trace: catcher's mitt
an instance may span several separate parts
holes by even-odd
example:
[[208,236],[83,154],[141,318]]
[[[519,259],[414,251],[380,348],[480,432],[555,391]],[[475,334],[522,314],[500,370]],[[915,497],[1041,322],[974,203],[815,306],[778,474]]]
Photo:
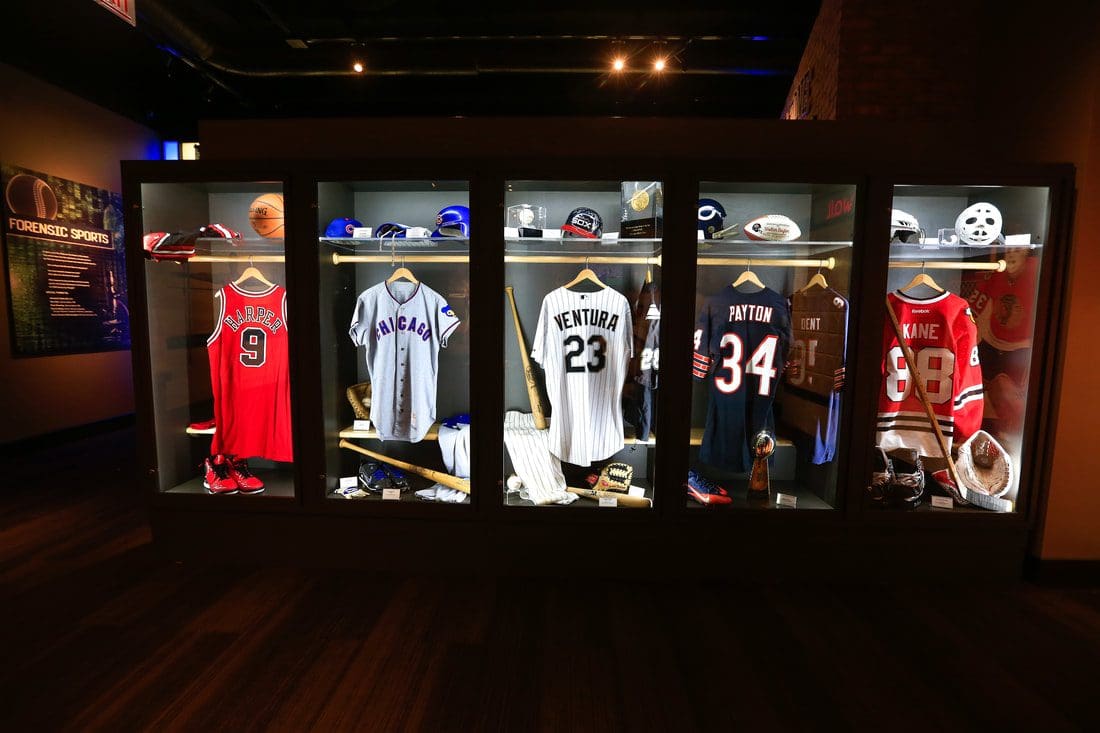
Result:
[[346,394],[357,419],[369,419],[370,415],[371,395],[371,385],[368,381],[352,385],[346,389]]
[[625,492],[629,490],[633,474],[633,468],[628,464],[621,462],[614,462],[606,465],[601,471],[595,489],[603,491],[616,491]]

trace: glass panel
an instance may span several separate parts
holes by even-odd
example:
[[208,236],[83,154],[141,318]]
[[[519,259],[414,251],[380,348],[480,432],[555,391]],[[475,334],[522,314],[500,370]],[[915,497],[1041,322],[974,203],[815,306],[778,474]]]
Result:
[[[333,181],[318,184],[318,239],[322,392],[327,470],[326,495],[332,499],[468,504],[470,487],[469,354],[469,186],[465,181]],[[440,472],[439,483],[416,470]]]
[[515,181],[507,183],[505,221],[506,296],[503,308],[506,330],[504,362],[505,412],[504,502],[510,506],[565,505],[574,507],[647,508],[652,506],[655,395],[659,357],[661,223],[663,215],[662,183],[651,181]]
[[257,494],[263,496],[293,497],[291,423],[282,184],[265,182],[142,184],[142,198],[150,350],[160,491],[190,494]]
[[1024,442],[1024,426],[1039,271],[1049,218],[1049,190],[1044,187],[996,186],[895,186],[890,231],[889,313],[882,338],[883,378],[879,387],[875,469],[867,495],[869,504],[892,509],[950,507],[1010,512],[1015,510]]
[[760,183],[705,183],[701,185],[698,215],[696,323],[694,336],[691,465],[686,483],[687,505],[694,508],[772,508],[828,509],[837,506],[837,463],[847,346],[848,301],[855,208],[855,185]]

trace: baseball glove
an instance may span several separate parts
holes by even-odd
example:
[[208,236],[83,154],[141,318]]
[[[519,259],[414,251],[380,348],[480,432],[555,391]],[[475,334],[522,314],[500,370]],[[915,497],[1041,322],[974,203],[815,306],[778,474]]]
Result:
[[357,419],[369,419],[370,415],[371,395],[371,385],[368,381],[352,385],[346,389],[346,394]]
[[603,491],[616,491],[625,492],[629,490],[633,474],[633,468],[628,464],[620,462],[606,464],[601,471],[595,489]]

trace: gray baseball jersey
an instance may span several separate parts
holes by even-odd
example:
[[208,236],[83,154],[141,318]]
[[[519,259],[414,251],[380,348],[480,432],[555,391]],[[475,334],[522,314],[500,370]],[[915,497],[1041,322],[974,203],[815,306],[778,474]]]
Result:
[[366,347],[366,361],[372,385],[370,417],[381,438],[419,442],[435,421],[438,362],[439,349],[447,346],[447,338],[459,324],[459,320],[443,296],[422,283],[397,281],[380,283],[359,294],[348,333],[355,344]]
[[624,442],[621,396],[628,361],[633,355],[633,330],[630,304],[622,294],[608,287],[593,293],[575,292],[562,287],[548,293],[542,304],[531,356],[543,366],[552,412],[550,426],[550,449],[561,460],[582,466],[607,458],[622,449]]

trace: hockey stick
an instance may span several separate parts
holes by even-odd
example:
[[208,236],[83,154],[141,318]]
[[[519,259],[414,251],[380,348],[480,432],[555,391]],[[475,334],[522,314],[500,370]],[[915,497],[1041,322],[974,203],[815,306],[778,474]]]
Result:
[[912,377],[920,399],[932,428],[938,445],[947,462],[949,474],[958,490],[957,492],[949,492],[955,494],[954,499],[963,504],[969,503],[962,492],[966,490],[959,478],[956,467],[925,389],[924,381],[917,368],[915,357],[909,345],[904,337],[902,328],[887,296],[886,301],[886,306],[892,326],[899,344],[902,348],[907,367]]

